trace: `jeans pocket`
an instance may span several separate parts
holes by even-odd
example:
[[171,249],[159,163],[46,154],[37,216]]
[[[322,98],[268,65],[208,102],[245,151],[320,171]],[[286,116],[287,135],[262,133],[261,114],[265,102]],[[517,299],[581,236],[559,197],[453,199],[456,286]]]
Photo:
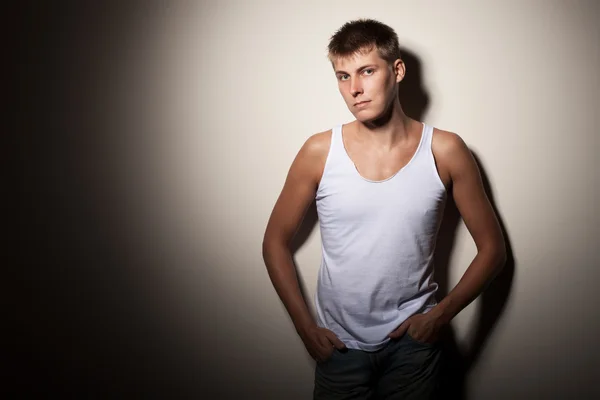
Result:
[[406,331],[405,335],[407,339],[413,343],[423,346],[429,347],[433,347],[436,345],[437,341],[432,343],[424,342],[418,340],[414,338],[407,332]]
[[326,359],[322,361],[318,361],[317,364],[320,365],[324,365],[332,361],[332,359],[336,356],[336,352],[338,352],[338,350],[334,348],[333,351],[330,356]]

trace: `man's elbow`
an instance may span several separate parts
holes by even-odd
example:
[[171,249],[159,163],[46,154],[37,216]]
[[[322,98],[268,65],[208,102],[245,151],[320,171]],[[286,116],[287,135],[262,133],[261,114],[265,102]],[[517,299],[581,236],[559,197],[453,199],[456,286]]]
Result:
[[485,242],[479,248],[478,253],[487,260],[487,264],[494,270],[498,272],[503,269],[507,259],[507,255],[506,246],[503,238],[499,238],[494,240],[489,240]]
[[492,246],[490,246],[490,256],[492,260],[492,264],[493,264],[497,274],[503,269],[505,265],[507,260],[507,256],[506,245],[504,239],[496,240]]
[[266,234],[263,238],[262,245],[262,256],[264,261],[268,261],[267,260],[272,252],[274,241],[271,236],[270,236]]
[[267,231],[263,237],[262,246],[262,255],[265,262],[269,258],[271,254],[279,249],[286,248],[287,246],[287,242],[283,236],[278,234],[270,233],[272,232]]

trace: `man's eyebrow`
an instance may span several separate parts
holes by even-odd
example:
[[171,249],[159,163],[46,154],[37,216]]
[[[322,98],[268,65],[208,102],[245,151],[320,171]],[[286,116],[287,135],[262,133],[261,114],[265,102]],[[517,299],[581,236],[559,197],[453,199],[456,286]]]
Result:
[[[357,72],[364,69],[368,67],[374,67],[376,66],[372,64],[369,64],[362,66],[356,69],[356,73]],[[334,72],[337,74],[346,74],[348,73],[342,70],[338,70]]]

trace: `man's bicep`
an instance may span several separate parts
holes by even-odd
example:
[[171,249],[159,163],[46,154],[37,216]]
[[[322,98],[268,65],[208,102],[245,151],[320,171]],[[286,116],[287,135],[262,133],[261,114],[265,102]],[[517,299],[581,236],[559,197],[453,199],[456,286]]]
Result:
[[284,240],[286,243],[290,241],[298,228],[308,208],[315,198],[317,187],[317,170],[314,157],[304,146],[300,151],[294,160],[290,168],[281,192],[276,202],[267,226],[265,235],[265,239]]
[[452,181],[452,193],[456,205],[466,226],[473,238],[478,248],[496,242],[501,239],[501,233],[495,213],[491,204],[485,192],[482,181],[480,172],[475,159],[462,139],[458,139],[453,150],[451,173]]

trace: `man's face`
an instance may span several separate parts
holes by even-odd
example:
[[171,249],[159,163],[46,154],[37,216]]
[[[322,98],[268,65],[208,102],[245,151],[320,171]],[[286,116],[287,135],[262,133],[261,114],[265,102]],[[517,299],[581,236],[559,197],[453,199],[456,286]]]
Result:
[[380,57],[378,50],[375,48],[367,53],[359,53],[353,56],[334,59],[333,66],[335,71],[339,89],[350,111],[358,121],[366,122],[376,119],[384,113],[397,95],[397,84],[403,78],[404,70],[402,62],[397,60],[393,67]]

